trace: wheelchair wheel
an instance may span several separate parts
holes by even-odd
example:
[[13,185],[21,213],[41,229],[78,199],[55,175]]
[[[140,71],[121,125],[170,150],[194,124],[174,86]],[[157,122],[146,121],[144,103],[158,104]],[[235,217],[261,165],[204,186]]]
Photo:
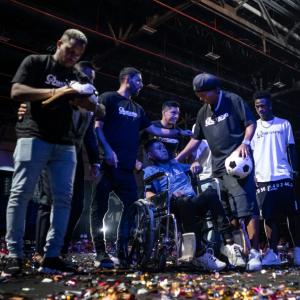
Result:
[[156,232],[156,236],[155,240],[156,240],[154,248],[154,267],[155,271],[160,272],[164,270],[167,265],[178,265],[178,260],[180,253],[180,247],[181,243],[180,240],[180,236],[177,229],[177,224],[174,214],[169,214],[171,215],[166,215],[159,218],[157,231]]
[[128,251],[129,260],[133,262],[133,264],[140,268],[145,268],[150,260],[152,253],[154,242],[154,227],[153,206],[147,200],[141,199],[133,203],[132,212],[133,221],[134,225],[130,233]]
[[155,269],[160,272],[164,270],[166,268],[167,258],[167,251],[166,247],[162,247],[158,252],[156,263]]

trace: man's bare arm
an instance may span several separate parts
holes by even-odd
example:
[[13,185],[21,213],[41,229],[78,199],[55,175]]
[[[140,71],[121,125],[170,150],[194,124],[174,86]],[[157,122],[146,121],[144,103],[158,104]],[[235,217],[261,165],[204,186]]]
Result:
[[66,86],[59,88],[36,88],[26,85],[18,83],[14,83],[12,86],[11,93],[11,97],[13,100],[20,101],[40,101],[49,98],[53,96],[57,93],[63,91],[63,90],[69,88]]
[[197,140],[193,138],[191,138],[191,139],[184,149],[177,155],[176,160],[178,161],[182,161],[187,157],[194,151],[195,151],[201,142],[201,140]]

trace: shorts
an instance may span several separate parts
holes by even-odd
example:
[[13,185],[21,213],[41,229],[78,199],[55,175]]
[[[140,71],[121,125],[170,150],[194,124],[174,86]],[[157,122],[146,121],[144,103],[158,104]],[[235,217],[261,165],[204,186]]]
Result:
[[293,183],[291,179],[284,179],[280,180],[271,182],[258,182],[257,185],[258,187],[256,191],[257,199],[259,207],[261,211],[262,217],[265,219],[278,219],[299,213],[299,202],[296,198],[294,192],[294,188]]
[[259,211],[255,191],[256,191],[254,179],[254,174],[252,173],[243,179],[238,179],[230,175],[226,174],[218,177],[220,183],[221,197],[222,203],[226,213],[229,218],[241,218],[255,216],[259,216]]

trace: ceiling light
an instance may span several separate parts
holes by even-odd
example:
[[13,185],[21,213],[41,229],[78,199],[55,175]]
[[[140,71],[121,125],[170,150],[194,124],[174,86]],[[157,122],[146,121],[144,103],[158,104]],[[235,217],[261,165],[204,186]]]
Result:
[[150,35],[154,34],[157,30],[156,29],[151,27],[147,25],[143,25],[141,28],[142,31]]
[[218,60],[220,57],[221,56],[213,52],[209,52],[204,56],[210,59],[211,60]]
[[280,88],[282,88],[286,86],[287,85],[279,80],[277,82],[273,83],[273,86]]
[[0,36],[0,41],[5,42],[9,42],[10,40],[11,39],[5,36],[1,35]]
[[146,85],[148,86],[146,87],[157,90],[161,87],[152,83],[150,83]]

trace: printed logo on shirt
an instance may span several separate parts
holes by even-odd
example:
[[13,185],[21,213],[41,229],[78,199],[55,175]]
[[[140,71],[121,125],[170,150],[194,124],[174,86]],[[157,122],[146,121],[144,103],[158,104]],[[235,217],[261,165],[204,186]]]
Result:
[[180,142],[176,139],[168,138],[159,137],[155,137],[156,139],[162,142],[173,144],[176,144]]
[[119,107],[119,114],[122,115],[131,116],[129,117],[137,118],[138,114],[135,112],[129,111],[124,109],[124,107]]
[[208,117],[205,121],[205,127],[207,127],[218,123],[225,120],[225,119],[229,117],[229,114],[227,113],[223,113],[225,114],[215,117],[217,118]]
[[282,136],[283,132],[282,130],[278,130],[262,131],[263,130],[256,132],[256,135],[257,139],[263,138],[263,137],[267,135],[280,134],[281,134]]
[[45,83],[49,85],[51,85],[57,87],[62,87],[66,85],[67,83],[65,81],[61,81],[57,80],[56,76],[52,74],[48,74],[46,78],[46,79]]

